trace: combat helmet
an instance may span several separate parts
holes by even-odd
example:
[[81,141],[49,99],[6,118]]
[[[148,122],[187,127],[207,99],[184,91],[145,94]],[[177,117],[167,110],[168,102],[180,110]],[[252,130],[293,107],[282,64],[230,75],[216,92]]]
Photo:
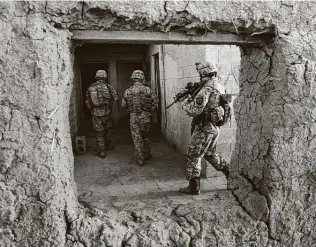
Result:
[[107,74],[105,70],[98,70],[96,73],[95,78],[98,79],[107,79]]
[[201,62],[195,63],[196,67],[196,69],[200,75],[201,77],[216,76],[218,72],[218,68],[217,67],[213,62],[209,61],[205,62]]
[[139,70],[134,70],[131,76],[132,81],[133,79],[137,79],[144,80],[145,78],[143,71]]

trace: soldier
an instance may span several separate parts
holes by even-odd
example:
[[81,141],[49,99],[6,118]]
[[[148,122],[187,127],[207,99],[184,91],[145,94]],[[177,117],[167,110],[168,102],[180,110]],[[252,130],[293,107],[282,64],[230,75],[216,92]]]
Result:
[[185,188],[181,188],[180,192],[188,194],[200,194],[200,183],[201,161],[203,157],[213,165],[215,169],[223,172],[228,177],[228,164],[221,159],[215,154],[219,133],[219,124],[224,118],[225,113],[224,108],[221,103],[222,95],[225,94],[225,89],[218,81],[217,77],[218,69],[212,62],[208,62],[204,63],[196,63],[196,67],[201,79],[201,81],[206,83],[193,100],[190,97],[184,101],[182,106],[188,115],[193,117],[191,133],[191,138],[188,149],[187,156],[186,179],[189,180],[189,186]]
[[137,160],[138,165],[142,166],[144,165],[144,161],[152,158],[150,141],[151,123],[151,115],[154,110],[156,110],[158,104],[158,100],[155,94],[149,87],[144,85],[145,78],[143,71],[139,70],[135,70],[132,74],[131,78],[134,82],[133,86],[127,89],[124,93],[122,101],[122,105],[130,114],[130,124],[131,134],[134,144],[135,152],[135,156]]
[[96,132],[96,139],[100,157],[103,158],[106,156],[105,150],[113,148],[112,135],[112,107],[113,101],[119,100],[117,94],[113,87],[107,83],[107,74],[105,70],[97,70],[95,77],[96,81],[88,89],[86,95],[86,102],[87,106],[91,111],[92,117],[93,127]]

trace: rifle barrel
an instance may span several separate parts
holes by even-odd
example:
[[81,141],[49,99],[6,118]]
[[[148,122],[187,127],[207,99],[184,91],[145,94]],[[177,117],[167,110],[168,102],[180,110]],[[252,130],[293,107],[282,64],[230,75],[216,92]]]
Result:
[[170,104],[165,108],[167,109],[171,107],[171,106],[177,102],[178,101],[174,101],[174,102]]
[[178,102],[181,102],[186,99],[189,95],[190,94],[186,94],[180,98],[178,98],[172,103],[165,108],[166,109],[170,108],[172,105]]

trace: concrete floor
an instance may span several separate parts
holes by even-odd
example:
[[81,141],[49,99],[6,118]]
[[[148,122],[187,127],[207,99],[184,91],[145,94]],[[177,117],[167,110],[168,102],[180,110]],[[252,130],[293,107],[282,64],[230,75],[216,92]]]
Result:
[[153,159],[147,162],[145,166],[141,167],[136,164],[134,159],[132,142],[128,132],[115,135],[116,149],[108,151],[106,158],[102,159],[97,156],[95,142],[93,138],[88,138],[87,143],[87,153],[83,155],[75,155],[75,180],[77,184],[78,194],[79,201],[104,210],[111,209],[115,209],[120,210],[125,209],[150,208],[163,207],[187,203],[208,198],[216,192],[226,189],[226,180],[222,173],[216,171],[212,168],[207,168],[207,174],[211,174],[210,178],[201,179],[201,195],[196,196],[184,195],[178,192],[180,187],[187,186],[184,170],[186,162],[185,156],[177,153],[173,148],[169,146],[159,137],[153,138],[152,147]]

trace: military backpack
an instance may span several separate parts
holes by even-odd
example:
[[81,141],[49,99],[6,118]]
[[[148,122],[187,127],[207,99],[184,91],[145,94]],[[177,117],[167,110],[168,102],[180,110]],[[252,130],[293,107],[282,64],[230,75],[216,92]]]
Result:
[[222,120],[221,121],[217,121],[216,124],[218,126],[222,126],[226,124],[231,118],[231,108],[229,104],[231,101],[231,95],[229,94],[222,94],[220,97],[220,106],[223,107],[224,111],[224,115]]
[[111,90],[109,88],[105,83],[96,83],[96,84],[91,86],[89,89],[89,97],[90,101],[93,105],[95,107],[106,105],[112,98]]

